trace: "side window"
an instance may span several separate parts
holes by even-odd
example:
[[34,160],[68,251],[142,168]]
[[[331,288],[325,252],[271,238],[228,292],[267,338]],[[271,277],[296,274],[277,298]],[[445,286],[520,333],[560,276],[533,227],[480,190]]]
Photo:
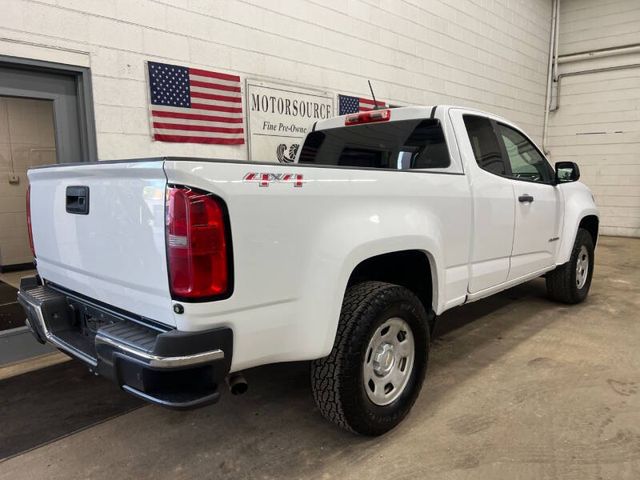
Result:
[[498,124],[498,130],[504,144],[511,170],[511,176],[518,179],[542,183],[550,183],[553,178],[553,172],[551,167],[543,156],[532,143],[523,134],[512,128],[502,124]]
[[496,136],[490,120],[488,118],[471,115],[463,115],[465,125],[472,147],[475,158],[480,168],[497,175],[506,175],[505,163],[502,157],[500,145]]

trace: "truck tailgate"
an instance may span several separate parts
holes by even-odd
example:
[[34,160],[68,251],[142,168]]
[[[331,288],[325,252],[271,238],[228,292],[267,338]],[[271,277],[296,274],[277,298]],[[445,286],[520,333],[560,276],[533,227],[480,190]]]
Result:
[[[175,325],[168,282],[164,225],[164,201],[166,181],[162,160],[149,160],[52,167],[30,170],[28,175],[31,187],[31,214],[34,244],[39,273],[43,279],[107,304],[168,325]],[[88,191],[88,212],[74,211],[74,196]]]

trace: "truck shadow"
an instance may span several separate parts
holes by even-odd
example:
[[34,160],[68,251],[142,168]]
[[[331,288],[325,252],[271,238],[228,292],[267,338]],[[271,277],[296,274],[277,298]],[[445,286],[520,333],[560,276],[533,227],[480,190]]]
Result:
[[448,334],[493,314],[503,309],[508,309],[515,302],[531,300],[540,300],[548,305],[549,302],[546,296],[545,285],[541,279],[537,279],[533,281],[513,288],[484,299],[469,304],[454,308],[437,317],[436,324],[433,334],[432,340],[436,340]]
[[0,461],[109,419],[145,405],[142,401],[114,388],[112,383],[89,372],[83,364],[77,361],[68,361],[0,381],[0,416],[2,423],[0,430]]

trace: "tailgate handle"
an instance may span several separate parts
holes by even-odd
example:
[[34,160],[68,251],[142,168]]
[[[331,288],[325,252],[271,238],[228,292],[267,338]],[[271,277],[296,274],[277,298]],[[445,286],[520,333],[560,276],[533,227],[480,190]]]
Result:
[[66,209],[67,213],[86,215],[89,213],[89,186],[68,186],[66,189]]

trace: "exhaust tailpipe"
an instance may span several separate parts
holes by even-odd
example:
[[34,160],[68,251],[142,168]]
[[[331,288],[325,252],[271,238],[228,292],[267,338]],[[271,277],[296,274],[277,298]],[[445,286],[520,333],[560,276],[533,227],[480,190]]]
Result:
[[243,374],[241,373],[235,373],[230,375],[226,378],[227,384],[230,390],[233,395],[240,395],[245,393],[248,389],[248,384]]

